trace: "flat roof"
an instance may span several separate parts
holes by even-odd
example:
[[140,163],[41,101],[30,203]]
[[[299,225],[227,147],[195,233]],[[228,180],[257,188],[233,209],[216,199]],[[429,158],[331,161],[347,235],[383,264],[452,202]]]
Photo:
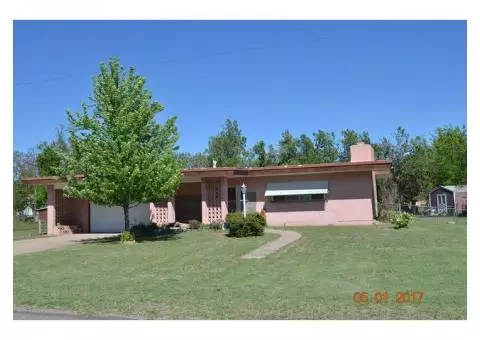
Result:
[[[182,170],[182,174],[183,178],[213,177],[226,177],[231,178],[248,176],[249,177],[276,175],[289,175],[334,173],[357,172],[367,172],[374,171],[379,174],[383,174],[390,173],[391,169],[391,161],[381,160],[376,161],[358,162],[346,162],[328,163],[278,166],[256,167],[243,168],[233,167],[201,168],[189,168]],[[43,185],[47,185],[64,182],[64,178],[57,176],[47,176],[43,177],[31,177],[25,178],[21,181],[26,184]],[[78,180],[85,177],[82,175],[77,175]]]

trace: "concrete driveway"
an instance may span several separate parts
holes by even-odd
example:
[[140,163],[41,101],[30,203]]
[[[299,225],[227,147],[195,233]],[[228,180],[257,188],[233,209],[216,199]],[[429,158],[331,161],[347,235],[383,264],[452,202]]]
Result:
[[42,238],[21,240],[13,241],[13,256],[18,255],[35,252],[43,251],[45,250],[61,248],[71,244],[79,243],[85,240],[113,237],[119,235],[118,233],[105,233],[103,234],[70,234],[58,236],[53,236]]

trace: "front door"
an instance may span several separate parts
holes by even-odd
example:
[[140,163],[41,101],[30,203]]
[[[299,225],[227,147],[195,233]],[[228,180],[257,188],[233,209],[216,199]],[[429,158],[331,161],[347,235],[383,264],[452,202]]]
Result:
[[237,210],[237,204],[236,191],[236,187],[229,187],[228,190],[228,212],[236,212]]
[[447,211],[447,195],[445,194],[438,194],[437,197],[437,205],[438,213],[446,213]]

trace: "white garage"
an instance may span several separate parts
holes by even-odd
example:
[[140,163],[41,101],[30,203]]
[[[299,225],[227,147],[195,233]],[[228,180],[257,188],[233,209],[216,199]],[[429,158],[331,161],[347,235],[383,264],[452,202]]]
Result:
[[[124,217],[123,208],[118,206],[112,207],[90,204],[90,229],[92,233],[105,233],[122,232],[124,229]],[[148,224],[150,223],[150,211],[149,204],[141,204],[129,210],[130,225],[133,226],[141,223]]]

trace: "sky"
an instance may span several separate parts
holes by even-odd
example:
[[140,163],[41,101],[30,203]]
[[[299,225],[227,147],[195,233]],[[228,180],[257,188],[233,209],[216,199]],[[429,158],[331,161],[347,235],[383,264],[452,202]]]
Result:
[[209,137],[218,134],[227,118],[237,120],[250,146],[261,138],[268,144],[276,144],[286,129],[297,136],[303,133],[310,135],[318,130],[333,131],[338,136],[342,129],[367,130],[374,141],[384,136],[391,137],[398,126],[404,126],[411,135],[429,138],[438,126],[466,124],[466,21],[14,21],[14,150],[26,151],[41,142],[53,140],[58,125],[67,126],[66,110],[78,111],[92,93],[93,76],[99,69],[100,64],[115,55],[127,67],[134,66],[137,73],[147,78],[146,86],[165,109],[156,116],[160,123],[173,116],[177,116],[180,152],[199,152],[207,149]]

